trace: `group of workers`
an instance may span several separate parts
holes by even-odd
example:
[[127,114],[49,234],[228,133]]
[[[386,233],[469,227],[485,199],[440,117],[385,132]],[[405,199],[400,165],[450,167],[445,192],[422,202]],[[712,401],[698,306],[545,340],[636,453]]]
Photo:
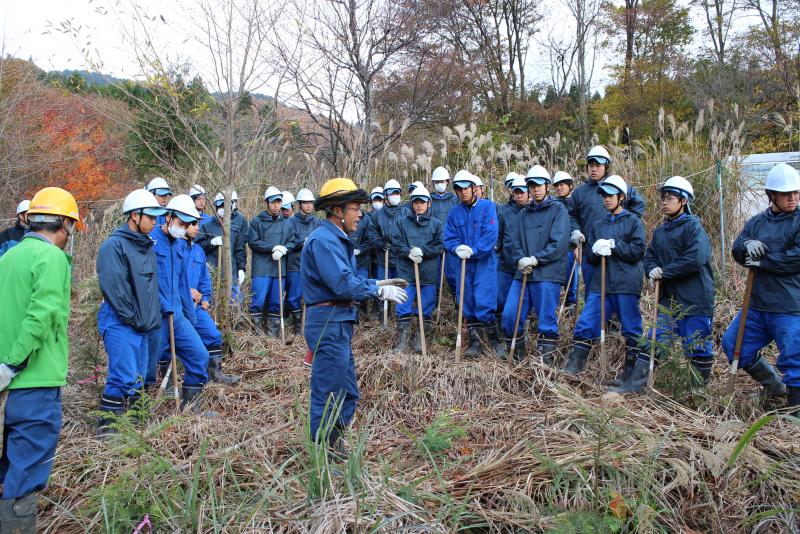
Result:
[[[587,153],[587,180],[578,186],[568,173],[533,165],[524,176],[512,172],[504,179],[509,199],[499,205],[487,199],[481,179],[464,169],[452,176],[443,166],[432,171],[432,192],[421,181],[409,184],[406,203],[400,183],[392,179],[368,193],[346,177],[326,181],[316,198],[307,188],[292,194],[270,186],[263,195],[265,210],[249,221],[238,210],[238,196],[215,195],[212,215],[206,214],[206,189],[194,184],[187,194],[175,195],[162,177],[127,195],[121,208],[126,221],[105,240],[97,254],[97,276],[103,297],[97,320],[108,357],[108,373],[101,399],[97,435],[105,439],[115,432],[113,420],[169,376],[172,351],[184,366],[181,407],[200,413],[196,402],[208,380],[233,385],[241,378],[222,373],[223,340],[211,313],[214,302],[210,272],[219,269],[225,210],[229,209],[234,302],[242,301],[249,249],[251,278],[249,310],[253,325],[268,335],[277,337],[283,309],[298,335],[302,324],[311,367],[310,436],[339,452],[342,434],[354,416],[359,395],[351,339],[359,317],[387,315],[393,304],[398,336],[394,351],[421,350],[422,333],[429,330],[445,283],[467,325],[466,358],[489,354],[521,362],[529,353],[525,317],[535,315],[537,341],[534,353],[545,365],[556,366],[559,303],[574,307],[581,278],[585,289],[584,304],[575,321],[572,344],[562,372],[576,376],[585,369],[592,346],[606,334],[601,315],[616,319],[627,346],[623,368],[611,386],[618,393],[641,392],[647,383],[650,362],[639,304],[645,278],[659,283],[659,309],[654,327],[657,340],[680,339],[698,385],[709,382],[713,361],[711,330],[715,299],[710,242],[699,218],[690,211],[695,192],[689,180],[674,175],[660,186],[660,209],[665,219],[647,243],[642,196],[620,176],[611,174],[612,158],[604,147],[596,146]],[[17,226],[2,234],[0,265],[0,385],[5,418],[0,474],[4,483],[0,509],[1,528],[36,528],[36,494],[46,486],[61,425],[60,388],[66,381],[71,259],[64,250],[75,228],[82,226],[75,198],[60,188],[45,188],[18,208]],[[787,406],[800,407],[800,343],[795,333],[800,324],[800,176],[794,168],[780,163],[769,172],[765,185],[770,208],[749,220],[733,245],[733,259],[756,274],[741,346],[739,364],[771,398],[787,395]],[[732,360],[741,311],[722,338],[722,350]],[[779,349],[776,370],[759,352],[773,340]],[[412,333],[412,317],[423,316]]]

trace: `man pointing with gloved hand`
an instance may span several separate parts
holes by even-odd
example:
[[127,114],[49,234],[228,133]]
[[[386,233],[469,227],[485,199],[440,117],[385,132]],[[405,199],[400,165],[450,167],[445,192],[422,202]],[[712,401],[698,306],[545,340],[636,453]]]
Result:
[[359,395],[351,343],[354,327],[358,320],[359,302],[374,297],[400,304],[407,299],[405,289],[393,284],[381,285],[375,280],[358,275],[354,247],[347,235],[357,230],[362,215],[360,204],[368,202],[368,194],[348,178],[333,178],[324,184],[315,203],[316,210],[325,210],[326,219],[308,238],[301,254],[301,281],[304,299],[307,305],[304,333],[307,344],[314,355],[311,374],[310,435],[318,444],[325,444],[341,452],[339,439],[354,415]]

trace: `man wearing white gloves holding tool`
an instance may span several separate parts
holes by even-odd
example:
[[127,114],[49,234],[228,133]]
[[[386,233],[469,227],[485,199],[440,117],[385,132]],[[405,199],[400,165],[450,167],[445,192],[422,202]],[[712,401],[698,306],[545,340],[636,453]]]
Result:
[[213,200],[215,215],[210,221],[200,224],[200,231],[195,243],[204,249],[210,269],[216,269],[219,265],[218,255],[222,245],[224,210],[232,205],[234,210],[231,215],[231,230],[230,241],[232,260],[232,272],[237,277],[233,279],[232,297],[238,301],[240,297],[240,288],[245,280],[247,257],[246,249],[249,226],[244,218],[235,208],[238,196],[234,190],[232,195],[233,201],[227,204],[223,193],[218,193]]

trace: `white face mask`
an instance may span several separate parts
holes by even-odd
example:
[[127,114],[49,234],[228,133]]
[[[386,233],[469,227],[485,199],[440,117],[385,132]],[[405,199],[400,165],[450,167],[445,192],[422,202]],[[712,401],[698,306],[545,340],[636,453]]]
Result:
[[388,196],[388,201],[391,206],[398,206],[401,202],[402,197],[398,194],[393,194]]
[[447,182],[438,182],[438,181],[434,183],[434,188],[437,193],[444,193],[447,189]]
[[373,201],[371,205],[373,210],[377,211],[382,209],[384,205],[383,202]]
[[221,219],[225,218],[224,217],[225,212],[224,208],[218,208],[216,211],[217,216]]
[[169,226],[169,232],[172,237],[176,239],[184,239],[186,234],[186,229],[182,227],[174,225]]

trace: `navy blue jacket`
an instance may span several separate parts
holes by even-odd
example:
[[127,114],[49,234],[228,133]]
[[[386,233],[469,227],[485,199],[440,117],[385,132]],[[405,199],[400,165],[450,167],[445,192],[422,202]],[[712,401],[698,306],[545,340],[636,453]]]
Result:
[[154,243],[149,236],[133,231],[125,224],[115,230],[102,244],[97,254],[96,267],[100,289],[104,299],[113,309],[122,322],[139,332],[146,332],[159,328],[161,319],[159,299],[159,286],[157,276],[157,260],[153,247]]
[[0,245],[8,241],[14,241],[19,242],[22,238],[27,230],[19,223],[18,219],[14,226],[12,226],[0,232]]
[[369,272],[371,260],[370,253],[374,246],[373,240],[374,236],[371,226],[372,225],[370,213],[365,213],[359,222],[356,230],[349,234],[349,238],[353,245],[354,249],[359,249],[360,253],[356,258],[358,269],[365,269]]
[[713,316],[714,306],[714,293],[713,274],[711,264],[712,251],[710,241],[698,217],[688,214],[683,214],[673,220],[667,220],[654,231],[651,241],[647,248],[644,260],[644,271],[647,275],[652,269],[659,267],[664,271],[660,286],[660,294],[659,303],[668,308],[673,300],[688,315]]
[[[291,222],[280,214],[274,217],[264,210],[253,219],[250,225],[248,237],[248,244],[251,250],[251,268],[253,277],[261,276],[278,277],[278,263],[271,257],[274,245],[282,245],[291,251],[296,245]],[[287,258],[285,254],[280,260],[282,271],[285,277],[287,262]]]
[[741,265],[745,264],[746,257],[745,240],[756,239],[763,242],[769,249],[757,270],[751,297],[751,307],[756,310],[777,313],[800,315],[800,210],[790,213],[775,214],[770,208],[747,221],[741,233],[734,242],[732,250],[733,258]]
[[241,233],[242,235],[247,236],[249,231],[249,224],[247,219],[244,215],[243,216],[237,208],[232,212],[231,219],[231,226]]
[[[592,246],[597,239],[615,239],[615,247],[606,261],[606,294],[631,294],[640,295],[643,283],[644,270],[643,262],[646,246],[646,237],[645,228],[641,218],[628,211],[624,210],[620,214],[613,216],[606,212],[605,216],[596,222],[587,235],[587,261],[595,266],[599,266],[601,262],[600,256],[592,254]],[[599,267],[593,275],[589,291],[600,293],[601,289],[601,278]]]
[[[198,245],[202,247],[206,255],[208,264],[211,268],[216,269],[218,264],[218,247],[210,244],[212,239],[223,234],[221,223],[217,217],[213,217],[211,220],[200,225],[199,232],[195,242]],[[231,226],[232,268],[235,282],[236,273],[240,270],[247,271],[247,253],[246,249],[247,241],[247,233],[242,232],[241,220],[236,225],[232,219]]]
[[409,212],[408,208],[400,206],[390,206],[386,205],[380,210],[372,214],[372,224],[374,244],[374,249],[377,261],[380,265],[384,265],[384,254],[383,247],[384,243],[391,243],[392,247],[389,253],[389,264],[390,268],[396,267],[397,249],[395,245],[395,241],[397,237],[397,224],[400,219],[406,216]]
[[568,212],[563,204],[547,196],[540,204],[532,202],[520,211],[515,226],[517,234],[510,244],[509,256],[514,265],[515,279],[521,279],[523,275],[516,269],[517,263],[522,257],[535,256],[539,262],[528,277],[529,281],[540,282],[544,281],[565,284],[570,225]]
[[432,216],[440,221],[444,225],[451,209],[459,203],[457,196],[452,191],[448,191],[442,194],[436,193],[431,193],[431,203],[430,212]]
[[291,225],[295,239],[293,248],[288,252],[288,262],[287,271],[296,272],[300,271],[301,265],[301,252],[306,238],[317,228],[321,225],[322,220],[317,217],[313,214],[306,215],[299,212],[288,219]]
[[301,280],[304,301],[307,305],[306,320],[308,324],[324,325],[330,322],[356,322],[358,315],[358,306],[314,306],[319,303],[329,301],[354,301],[359,302],[378,295],[376,280],[363,277],[357,275],[355,257],[353,253],[353,245],[343,231],[326,219],[309,237],[301,254],[302,269]]
[[421,248],[423,255],[423,261],[419,265],[420,285],[438,285],[440,272],[439,263],[443,250],[443,224],[432,216],[429,211],[420,216],[410,213],[398,222],[398,234],[397,243],[398,257],[397,274],[411,285],[415,284],[414,264],[408,257],[411,247]]
[[212,286],[210,274],[206,261],[206,257],[202,248],[196,244],[191,244],[189,254],[189,286],[194,289],[200,292],[203,296],[202,300],[211,303],[212,301]]
[[[591,179],[578,187],[573,191],[567,204],[572,222],[572,228],[580,230],[587,238],[584,249],[590,248],[592,243],[588,239],[588,233],[596,222],[608,214],[603,204],[602,195],[598,194],[598,182]],[[640,218],[644,216],[646,206],[644,198],[630,185],[629,191],[623,203],[623,209],[636,215]]]
[[157,273],[161,314],[163,318],[170,314],[183,314],[192,324],[196,324],[197,320],[193,301],[190,290],[188,272],[189,251],[187,241],[183,239],[176,240],[162,231],[160,225],[151,232],[150,236],[154,242],[154,249],[157,259],[158,268]]
[[498,205],[498,239],[496,247],[496,251],[498,256],[498,271],[512,273],[517,270],[516,262],[511,254],[511,245],[520,238],[519,229],[519,213],[523,209],[514,202]]

